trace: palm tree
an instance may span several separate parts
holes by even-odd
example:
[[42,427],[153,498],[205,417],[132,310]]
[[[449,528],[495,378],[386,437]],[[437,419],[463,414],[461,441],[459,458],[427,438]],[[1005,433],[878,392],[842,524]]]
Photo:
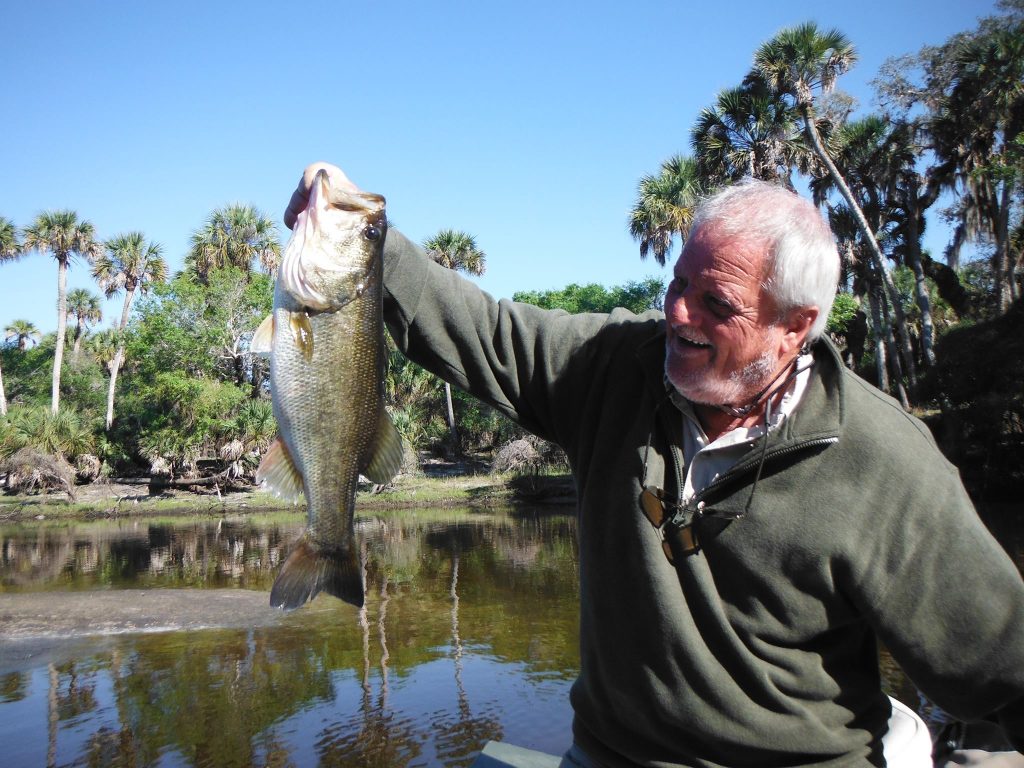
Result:
[[[892,141],[892,128],[888,121],[876,115],[842,125],[832,138],[834,161],[856,198],[862,216],[872,233],[889,234],[887,228],[893,224],[895,203],[891,199],[898,175],[907,163],[913,165],[915,157],[906,146]],[[885,324],[887,328],[894,328],[901,344],[902,369],[906,372],[912,392],[917,384],[916,367],[903,305],[890,274],[884,263],[872,258],[873,263],[865,272],[870,283],[875,281],[886,300],[882,304],[892,316],[891,323],[887,315]],[[836,188],[834,176],[826,175],[813,180],[811,186],[816,202],[823,205],[829,192]],[[845,204],[850,221],[857,224],[857,214]],[[925,299],[926,316],[930,325],[931,316]],[[872,247],[865,240],[864,247],[869,255]],[[858,229],[863,240],[863,230]]]
[[779,95],[790,99],[803,122],[805,136],[813,151],[825,167],[854,217],[877,271],[885,286],[886,294],[897,317],[903,356],[912,375],[913,353],[909,337],[905,333],[905,324],[899,323],[899,316],[902,312],[897,290],[885,266],[885,260],[875,236],[856,198],[824,145],[815,121],[815,93],[827,94],[833,90],[836,80],[856,62],[857,54],[851,42],[838,30],[820,31],[812,21],[782,31],[761,46],[756,53],[754,67],[770,88]]
[[838,30],[820,31],[812,21],[782,31],[761,46],[755,54],[754,69],[776,96],[792,100],[793,107],[803,121],[805,136],[812,150],[827,169],[840,193],[855,216],[866,242],[877,252],[878,263],[883,261],[872,232],[853,195],[824,145],[815,121],[815,91],[824,95],[833,91],[837,77],[847,71],[858,59],[852,43]]
[[0,262],[11,261],[18,259],[23,253],[23,248],[18,236],[18,232],[13,222],[5,217],[0,216]]
[[707,191],[696,161],[690,157],[677,155],[664,162],[658,175],[646,175],[639,181],[637,198],[629,217],[629,232],[640,244],[640,257],[644,260],[650,253],[660,265],[664,267],[676,236],[685,239],[690,229],[698,202]]
[[88,332],[88,326],[98,323],[102,318],[101,301],[99,297],[86,289],[78,288],[68,293],[67,304],[68,313],[76,318],[73,347],[73,359],[77,360],[80,353],[80,347],[83,336]]
[[[17,259],[22,255],[22,247],[16,227],[10,219],[0,216],[0,263]],[[7,404],[2,375],[2,368],[0,368],[0,417],[7,414]]]
[[1017,259],[1011,254],[1010,235],[1011,211],[1016,203],[1014,193],[1021,180],[1020,148],[1024,122],[1024,23],[1017,21],[978,35],[965,36],[953,49],[953,75],[950,89],[940,101],[929,127],[937,157],[950,187],[962,189],[958,240],[954,244],[954,257],[960,242],[969,237],[990,236],[995,246],[992,258],[998,306],[1003,313],[1021,293],[1016,275]]
[[5,329],[5,340],[8,341],[14,339],[19,350],[26,350],[30,341],[38,342],[41,338],[42,334],[32,322],[23,319],[19,319],[11,322]]
[[108,298],[124,289],[125,295],[120,321],[117,328],[119,338],[117,351],[110,367],[110,377],[107,400],[106,429],[110,429],[112,424],[114,395],[118,373],[124,357],[124,333],[128,323],[130,308],[136,293],[146,293],[152,284],[164,282],[167,277],[167,265],[162,256],[162,247],[158,244],[146,242],[145,237],[141,232],[132,232],[115,237],[106,243],[107,253],[96,259],[93,274]]
[[110,371],[119,346],[119,338],[116,330],[108,328],[93,334],[86,340],[86,350],[96,362]]
[[200,281],[205,282],[210,271],[228,266],[238,267],[248,274],[253,269],[253,262],[257,261],[264,272],[272,275],[276,270],[281,256],[281,247],[277,237],[276,224],[252,206],[234,204],[214,210],[203,227],[192,234],[190,250],[185,259],[186,270],[194,274]]
[[[473,236],[461,231],[450,229],[442,229],[434,236],[424,241],[423,246],[433,260],[445,268],[478,276],[483,275],[486,268],[486,254],[478,248]],[[456,453],[460,453],[460,442],[455,420],[451,388],[449,382],[444,382],[446,405],[446,414],[452,446]]]
[[926,226],[925,212],[937,201],[942,186],[938,179],[921,174],[918,169],[918,161],[924,150],[921,125],[915,120],[889,120],[890,125],[885,145],[887,171],[886,182],[890,216],[895,225],[893,232],[897,241],[892,253],[913,271],[915,299],[921,315],[921,349],[924,362],[928,367],[935,366],[936,358],[934,349],[935,335],[930,296],[927,281],[929,267],[935,273],[935,264],[923,253],[921,240]]
[[91,263],[103,250],[102,244],[96,240],[93,225],[85,220],[79,221],[76,213],[68,210],[42,212],[23,232],[24,239],[23,246],[24,250],[35,250],[40,253],[49,253],[58,263],[57,333],[52,381],[51,411],[55,414],[59,411],[60,382],[67,322],[66,293],[67,270],[75,257],[82,257]]
[[721,184],[738,180],[746,176],[782,183],[792,190],[792,167],[805,165],[806,148],[800,139],[800,131],[790,104],[769,89],[761,77],[751,72],[741,86],[720,91],[713,107],[703,109],[691,134],[691,144],[702,174],[706,180]]
[[[848,206],[839,205],[829,208],[829,222],[843,258],[843,274],[842,283],[850,285],[855,296],[866,297],[871,317],[870,325],[874,342],[877,385],[880,390],[896,395],[905,409],[909,410],[910,403],[902,381],[902,371],[889,317],[888,305],[881,281],[875,272],[874,260],[865,256],[866,246],[859,236],[859,227]],[[893,369],[894,386],[890,386],[889,366]]]
[[[14,339],[18,349],[23,351],[27,348],[29,341],[39,342],[41,334],[34,324],[26,320],[14,320],[4,330],[6,343]],[[5,392],[3,388],[2,377],[0,377],[0,416],[7,414],[7,405]]]

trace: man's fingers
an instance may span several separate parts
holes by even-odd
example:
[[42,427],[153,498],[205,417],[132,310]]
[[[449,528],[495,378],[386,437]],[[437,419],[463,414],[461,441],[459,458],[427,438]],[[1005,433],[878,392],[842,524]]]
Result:
[[298,185],[292,195],[284,215],[284,223],[289,229],[293,229],[297,216],[307,207],[310,189],[318,171],[325,170],[332,188],[339,188],[351,191],[358,191],[358,189],[338,166],[325,162],[315,162],[306,167]]

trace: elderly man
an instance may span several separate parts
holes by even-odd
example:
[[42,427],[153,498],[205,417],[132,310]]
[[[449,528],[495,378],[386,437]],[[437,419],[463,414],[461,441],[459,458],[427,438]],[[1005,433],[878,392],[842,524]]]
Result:
[[[838,258],[829,230],[812,204],[783,189],[752,181],[727,190],[704,204],[678,261],[662,313],[575,316],[493,299],[451,271],[438,267],[394,228],[388,232],[385,251],[385,318],[398,347],[412,359],[565,449],[577,483],[581,593],[580,674],[571,691],[574,745],[565,762],[586,766],[880,766],[892,706],[881,690],[876,645],[880,639],[925,693],[957,718],[998,717],[1018,750],[1024,748],[1024,585],[1018,570],[979,521],[954,469],[940,456],[926,427],[846,369],[822,333],[838,279]],[[351,184],[335,166],[308,167],[285,217],[290,227],[317,168],[326,167],[334,185]]]

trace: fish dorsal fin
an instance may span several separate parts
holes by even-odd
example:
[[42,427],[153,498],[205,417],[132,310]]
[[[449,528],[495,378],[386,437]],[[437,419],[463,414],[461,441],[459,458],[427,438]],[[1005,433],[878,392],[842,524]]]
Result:
[[256,479],[266,490],[283,499],[298,503],[303,493],[303,479],[283,441],[278,437],[271,445],[262,460],[257,470]]
[[254,333],[250,346],[250,350],[253,354],[268,355],[271,353],[274,327],[274,317],[271,313],[263,320]]
[[382,408],[376,434],[371,448],[372,452],[370,459],[363,473],[368,479],[377,484],[384,484],[390,481],[398,472],[401,466],[403,455],[402,439],[386,411]]

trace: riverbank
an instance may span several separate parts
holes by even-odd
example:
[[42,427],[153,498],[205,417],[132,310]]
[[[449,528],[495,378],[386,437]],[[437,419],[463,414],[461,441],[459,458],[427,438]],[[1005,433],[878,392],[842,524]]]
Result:
[[[298,510],[302,508],[253,487],[223,489],[197,486],[193,488],[168,488],[151,495],[147,485],[112,481],[77,486],[73,501],[64,491],[23,495],[0,495],[0,522],[16,522],[34,519],[90,519],[153,515],[220,515],[231,513]],[[401,475],[385,488],[376,490],[371,485],[361,485],[357,497],[357,512],[423,507],[440,508],[488,508],[524,505],[572,505],[575,501],[574,485],[569,475],[508,475],[483,472],[458,464],[437,464],[424,467],[422,471]]]

